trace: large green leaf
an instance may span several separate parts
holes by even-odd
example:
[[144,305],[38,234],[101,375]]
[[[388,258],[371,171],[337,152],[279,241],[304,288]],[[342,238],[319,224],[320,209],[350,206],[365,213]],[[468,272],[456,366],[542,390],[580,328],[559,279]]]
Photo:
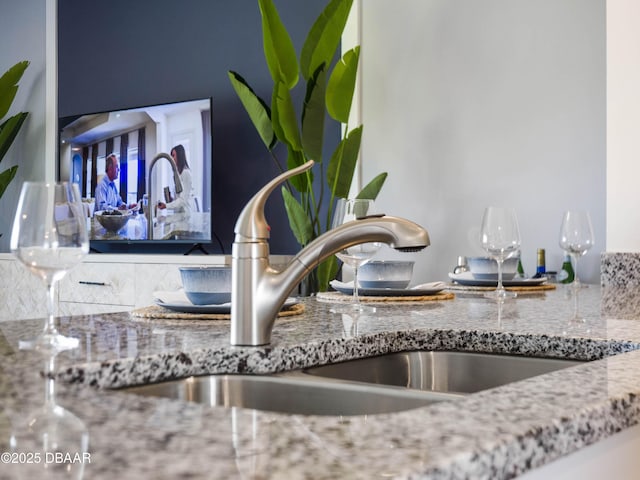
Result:
[[17,166],[13,166],[8,169],[0,173],[0,199],[10,182],[14,178],[18,168]]
[[4,73],[0,79],[0,119],[6,115],[14,99],[18,89],[17,85],[27,67],[28,67],[29,63],[28,61],[23,61],[16,64]]
[[356,197],[362,199],[376,199],[388,175],[386,171],[378,175],[365,186]]
[[313,229],[311,221],[301,205],[285,187],[282,187],[282,194],[284,201],[285,207],[288,217],[290,227],[296,239],[301,246],[307,245],[313,238]]
[[326,291],[328,288],[329,282],[335,278],[337,274],[339,268],[337,260],[335,256],[332,256],[327,259],[319,264],[317,268],[317,275],[319,291]]
[[326,114],[325,109],[324,102],[326,87],[326,72],[323,64],[317,70],[313,76],[308,81],[302,117],[302,143],[303,149],[307,156],[318,163],[322,162],[322,152],[324,133],[324,123]]
[[336,65],[332,73],[328,82],[326,96],[326,102],[327,110],[331,117],[342,123],[348,123],[356,82],[360,47],[356,47],[344,54],[342,58]]
[[259,97],[255,93],[246,82],[245,79],[235,72],[229,70],[228,74],[230,81],[262,140],[266,147],[270,150],[274,147],[277,141],[271,122],[271,113],[267,104]]
[[300,59],[300,67],[302,74],[305,79],[309,79],[320,65],[324,64],[328,67],[331,63],[340,42],[353,1],[354,0],[332,0],[325,8],[321,14],[317,19],[309,32],[302,49]]
[[286,142],[286,136],[280,123],[279,118],[278,108],[278,104],[275,100],[276,92],[277,85],[275,85],[272,93],[271,114],[271,118],[272,126],[274,133],[278,140],[282,141],[285,145],[289,145]]
[[289,89],[281,82],[275,82],[272,99],[272,123],[276,134],[280,140],[284,142],[295,150],[302,151],[302,145],[297,121],[297,117]]
[[0,125],[0,160],[1,162],[9,149],[28,115],[26,112],[21,112],[9,118]]
[[292,89],[296,84],[298,80],[298,65],[296,53],[289,35],[281,20],[276,8],[271,0],[258,0],[259,5],[262,18],[263,40],[263,47],[268,67],[274,82],[281,82],[285,84],[288,89]]
[[348,197],[359,152],[363,127],[361,126],[354,129],[340,142],[331,159],[327,171],[327,180],[332,196],[340,198],[346,198]]

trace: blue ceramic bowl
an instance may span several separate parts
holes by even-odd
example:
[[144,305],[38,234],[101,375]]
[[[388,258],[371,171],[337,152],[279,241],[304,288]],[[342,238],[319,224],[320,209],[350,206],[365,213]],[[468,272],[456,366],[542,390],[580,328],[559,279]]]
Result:
[[408,286],[412,278],[414,263],[413,261],[396,261],[391,260],[387,261],[370,261],[358,268],[358,282],[360,287],[367,289],[385,288],[388,289],[403,289]]
[[[469,269],[475,279],[482,280],[493,280],[497,281],[498,276],[497,271],[497,263],[493,258],[487,257],[469,257],[467,260]],[[502,272],[503,280],[511,280],[517,272],[518,257],[507,258],[503,263]]]
[[194,305],[211,305],[227,303],[231,301],[231,266],[194,266],[192,267],[181,267],[180,269],[183,287],[186,295]]

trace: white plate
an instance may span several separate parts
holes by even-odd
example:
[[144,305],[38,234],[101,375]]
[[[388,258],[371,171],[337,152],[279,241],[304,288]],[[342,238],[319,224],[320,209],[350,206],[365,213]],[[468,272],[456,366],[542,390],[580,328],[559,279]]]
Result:
[[[437,294],[446,288],[445,284],[441,282],[435,282],[432,284],[425,284],[410,288],[399,289],[383,288],[358,288],[359,295],[368,296],[424,296]],[[346,283],[335,281],[331,281],[331,286],[339,292],[348,295],[353,295],[353,282]]]
[[[228,303],[216,305],[195,305],[188,301],[163,302],[162,300],[156,298],[154,302],[158,305],[171,310],[182,313],[190,313],[201,314],[205,313],[210,314],[214,313],[219,314],[226,314],[230,313],[231,307],[231,303]],[[291,306],[299,303],[298,298],[290,297],[284,303],[283,308]]]
[[[497,287],[497,280],[486,280],[474,278],[470,271],[457,274],[449,273],[449,278],[460,285],[471,286],[480,286]],[[547,281],[547,277],[542,277],[538,278],[514,278],[510,280],[503,280],[503,286],[507,287],[526,286],[537,286]]]

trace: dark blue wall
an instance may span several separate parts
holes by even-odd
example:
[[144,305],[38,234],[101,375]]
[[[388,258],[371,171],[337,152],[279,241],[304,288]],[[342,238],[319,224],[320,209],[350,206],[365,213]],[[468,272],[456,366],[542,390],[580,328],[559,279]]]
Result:
[[[60,117],[197,98],[213,97],[213,142],[212,191],[213,227],[229,254],[233,237],[233,226],[242,206],[260,187],[279,172],[258,136],[230,84],[227,75],[228,70],[238,71],[264,100],[270,101],[272,83],[263,56],[261,23],[257,0],[58,0],[59,55],[59,95],[58,104]],[[274,0],[299,53],[309,28],[326,4],[325,0]],[[272,227],[271,252],[279,254],[296,252],[297,245],[289,229],[280,194],[275,193],[267,205],[267,218]],[[325,152],[332,152],[339,139],[339,127],[333,126],[326,134],[328,138]],[[300,106],[304,88],[300,86],[295,104]]]

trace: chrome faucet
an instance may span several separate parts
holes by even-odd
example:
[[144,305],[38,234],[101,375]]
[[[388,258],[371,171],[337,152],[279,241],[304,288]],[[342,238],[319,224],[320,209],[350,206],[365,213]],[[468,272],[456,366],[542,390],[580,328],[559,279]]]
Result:
[[382,215],[355,220],[328,231],[310,243],[294,257],[284,270],[278,271],[269,265],[269,228],[264,216],[264,206],[267,198],[277,186],[287,179],[312,167],[315,162],[311,161],[285,172],[268,183],[248,202],[239,216],[235,228],[235,236],[232,251],[231,345],[257,346],[269,344],[275,319],[287,297],[306,275],[325,259],[344,249],[361,243],[380,242],[402,251],[418,251],[430,245],[428,233],[420,226],[406,219]]
[[152,189],[152,174],[153,168],[157,161],[163,158],[167,159],[172,167],[176,194],[181,193],[183,188],[176,165],[172,157],[166,153],[160,152],[152,160],[149,168],[148,181],[148,198],[149,198],[147,226],[148,233],[147,237],[149,240],[153,239],[153,212],[154,208],[152,208],[151,202],[153,202]]

